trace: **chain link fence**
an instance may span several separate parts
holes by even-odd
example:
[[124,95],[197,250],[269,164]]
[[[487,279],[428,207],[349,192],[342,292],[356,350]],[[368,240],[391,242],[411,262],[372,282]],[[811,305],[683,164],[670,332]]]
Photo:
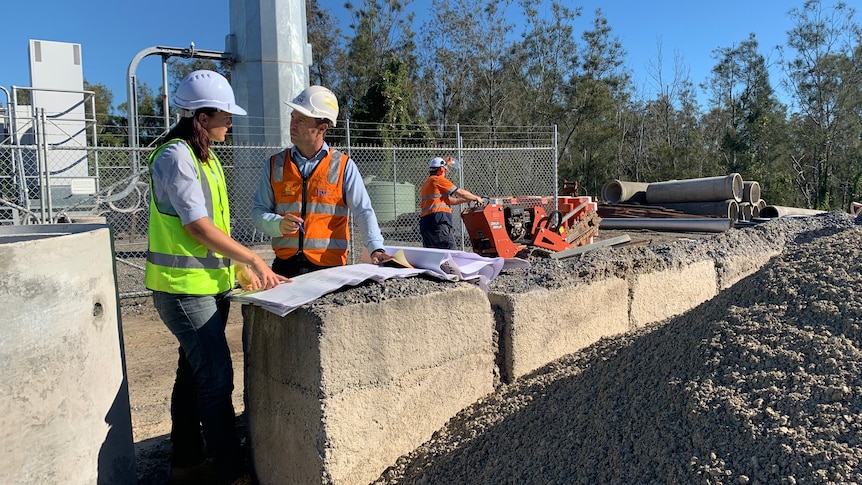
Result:
[[[7,225],[71,222],[106,222],[113,227],[119,272],[131,272],[118,282],[121,296],[136,296],[147,291],[143,287],[143,268],[146,255],[149,208],[149,180],[145,161],[154,148],[80,147],[58,146],[43,142],[11,144],[7,137],[0,145],[0,224]],[[356,162],[372,201],[386,245],[421,246],[419,230],[419,188],[428,174],[428,161],[435,156],[450,157],[456,162],[448,177],[458,186],[484,197],[539,196],[552,200],[558,193],[555,127],[522,129],[518,128],[488,130],[484,128],[469,130],[456,127],[435,139],[422,141],[421,145],[383,147],[350,145],[351,125],[347,123],[330,137],[330,144],[348,155]],[[252,199],[264,166],[271,156],[284,148],[273,146],[242,146],[224,144],[213,147],[225,168],[231,204],[233,238],[256,250],[269,248],[269,237],[254,228],[251,218]],[[456,208],[454,215],[457,240],[463,250],[470,250],[469,237]],[[362,249],[359,230],[351,223],[353,239],[350,252],[350,263],[357,262]]]

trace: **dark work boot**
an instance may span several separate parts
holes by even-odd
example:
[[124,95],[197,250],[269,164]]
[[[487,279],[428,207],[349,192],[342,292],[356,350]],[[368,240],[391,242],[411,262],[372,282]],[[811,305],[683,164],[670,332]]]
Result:
[[171,485],[217,485],[219,481],[217,474],[213,466],[207,459],[197,464],[184,467],[176,467],[172,466],[170,470],[170,481]]

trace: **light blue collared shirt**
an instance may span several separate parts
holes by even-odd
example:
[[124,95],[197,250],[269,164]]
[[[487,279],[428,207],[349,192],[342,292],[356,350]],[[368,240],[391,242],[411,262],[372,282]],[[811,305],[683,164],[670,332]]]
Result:
[[[380,230],[372,204],[357,166],[349,157],[344,171],[343,192],[343,197],[353,217],[362,233],[365,246],[370,253],[378,249],[383,249],[384,239]],[[283,236],[278,226],[284,217],[275,212],[275,198],[271,184],[271,166],[267,158],[253,201],[252,215],[253,223],[257,229],[273,237]],[[329,146],[326,142],[314,157],[307,159],[301,155],[295,146],[290,148],[291,157],[301,173],[305,178],[309,177],[316,166],[331,151]],[[284,159],[285,150],[276,155],[276,160]]]
[[153,195],[157,206],[161,212],[178,215],[183,225],[209,216],[202,187],[198,179],[194,161],[186,142],[170,144],[157,156],[152,165],[152,179]]

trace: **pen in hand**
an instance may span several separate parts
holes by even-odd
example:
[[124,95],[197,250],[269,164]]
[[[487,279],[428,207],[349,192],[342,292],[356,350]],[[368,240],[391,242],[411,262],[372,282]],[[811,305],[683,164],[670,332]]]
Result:
[[294,234],[298,232],[302,234],[305,234],[303,223],[304,221],[299,217],[292,214],[285,214],[279,222],[279,229],[282,235]]

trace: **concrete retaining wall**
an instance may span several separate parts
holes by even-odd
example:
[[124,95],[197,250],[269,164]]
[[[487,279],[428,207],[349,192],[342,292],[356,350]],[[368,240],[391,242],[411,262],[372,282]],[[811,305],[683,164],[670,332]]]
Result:
[[779,255],[779,250],[758,252],[752,251],[750,256],[740,256],[726,260],[722,265],[716,265],[719,291],[729,288],[742,279],[754,273],[765,264],[773,257]]
[[369,483],[400,456],[419,446],[458,412],[494,390],[494,318],[485,292],[472,284],[458,284],[448,291],[421,296],[336,307],[305,306],[282,318],[259,308],[244,306],[244,344],[246,368],[246,410],[253,462],[260,484]]
[[596,341],[678,315],[712,298],[720,290],[758,270],[773,255],[767,253],[757,258],[727,258],[718,263],[708,258],[672,268],[569,285],[555,290],[541,289],[517,293],[483,292],[471,283],[458,283],[432,294],[384,300],[377,304],[328,305],[325,298],[312,305],[306,305],[283,318],[258,308],[245,306],[246,411],[254,465],[261,484],[365,484],[377,478],[394,461],[426,441],[455,414],[494,390],[496,374],[506,381],[517,379],[563,356],[581,350]]
[[503,357],[504,367],[499,371],[506,382],[510,382],[558,358],[588,346],[603,337],[625,332],[630,328],[629,321],[628,300],[629,284],[622,278],[611,278],[606,280],[554,290],[542,289],[519,294],[488,293],[488,297],[493,307],[501,309],[498,313],[503,319],[500,351]]
[[714,262],[710,259],[691,263],[682,267],[642,274],[633,275],[631,282],[630,320],[633,327],[640,327],[678,315],[708,300],[717,294],[717,279]]

